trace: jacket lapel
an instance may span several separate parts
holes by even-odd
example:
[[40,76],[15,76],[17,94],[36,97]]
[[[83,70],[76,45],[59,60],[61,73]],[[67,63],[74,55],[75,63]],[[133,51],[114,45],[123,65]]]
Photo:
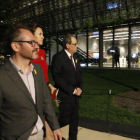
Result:
[[37,74],[37,71],[34,67],[33,72],[33,74],[35,87],[35,91],[36,95],[35,93],[36,98],[35,96],[36,101],[36,105],[37,105],[39,97],[38,94],[39,96],[39,86],[38,82],[39,82]]
[[6,65],[5,63],[5,67],[8,72],[9,77],[12,79],[12,80],[23,93],[24,95],[25,93],[25,95],[34,105],[34,102],[27,88],[22,79],[16,70],[13,66],[10,61],[7,61]]
[[74,61],[76,67],[77,69],[77,61],[78,59],[74,56],[76,55],[73,55]]

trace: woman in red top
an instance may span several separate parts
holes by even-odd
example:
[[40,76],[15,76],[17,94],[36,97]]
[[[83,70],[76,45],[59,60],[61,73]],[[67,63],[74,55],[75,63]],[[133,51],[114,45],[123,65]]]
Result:
[[[39,49],[38,55],[40,56],[36,59],[30,61],[36,63],[37,63],[41,65],[41,67],[42,67],[46,82],[47,82],[47,84],[50,89],[52,94],[57,90],[56,88],[52,86],[49,82],[48,71],[48,66],[46,60],[46,54],[44,50],[43,49]],[[41,28],[37,23],[32,23],[34,24],[30,24],[29,27],[32,33],[34,34],[35,38],[39,45],[43,45],[43,38],[44,40],[43,32]],[[54,140],[54,137],[52,131],[49,126],[47,122],[45,120],[46,130],[46,134],[47,138],[44,139],[46,140]]]
[[[55,89],[49,82],[48,71],[48,66],[46,60],[46,54],[44,50],[43,49],[39,49],[38,55],[40,56],[36,59],[30,61],[36,63],[37,63],[41,65],[41,67],[42,67],[46,82],[47,82],[49,89],[50,87],[51,93],[55,93],[53,92],[56,91],[56,87]],[[30,28],[35,37],[35,38],[39,45],[43,45],[43,38],[44,40],[43,32],[40,26],[36,23],[35,22],[32,26],[32,28],[30,24]]]

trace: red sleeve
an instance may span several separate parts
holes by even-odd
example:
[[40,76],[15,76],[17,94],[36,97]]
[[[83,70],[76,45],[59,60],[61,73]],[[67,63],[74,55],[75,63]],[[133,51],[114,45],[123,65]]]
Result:
[[48,65],[46,61],[46,54],[44,50],[42,49],[41,48],[38,54],[40,56],[36,59],[30,61],[34,63],[40,64],[43,70],[44,75],[46,82],[49,82],[48,71]]

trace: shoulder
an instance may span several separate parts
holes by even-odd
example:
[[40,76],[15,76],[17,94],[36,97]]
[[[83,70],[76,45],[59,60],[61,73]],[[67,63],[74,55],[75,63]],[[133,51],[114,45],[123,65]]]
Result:
[[[8,75],[10,74],[15,75],[13,74],[17,74],[17,72],[9,60],[7,60],[6,63],[1,65],[0,68],[0,84],[2,81],[2,83],[7,80],[9,80],[9,76]],[[7,76],[8,76],[8,77],[7,78]]]
[[62,50],[61,51],[55,54],[54,54],[53,58],[61,58],[62,57],[63,58],[65,54],[65,52],[66,51]]
[[3,71],[8,70],[9,71],[13,69],[14,68],[10,61],[8,60],[4,63],[6,64],[2,64],[0,67],[0,72]]

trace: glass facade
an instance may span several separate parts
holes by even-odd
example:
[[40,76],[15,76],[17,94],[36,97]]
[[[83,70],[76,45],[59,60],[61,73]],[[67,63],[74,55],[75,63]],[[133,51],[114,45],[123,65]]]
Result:
[[124,28],[115,29],[114,45],[115,48],[117,48],[119,52],[118,51],[119,55],[119,59],[120,67],[127,67],[127,63],[126,58],[128,54],[128,42],[129,36],[128,38],[129,34],[128,31],[128,27]]
[[140,68],[140,26],[136,26],[138,27],[132,27],[131,32],[132,30],[131,37],[131,67],[134,68]]
[[[139,68],[140,58],[139,42],[140,16],[140,12],[139,8],[140,4],[140,0],[93,0],[52,0],[20,0],[22,1],[15,0],[11,0],[1,12],[3,16],[0,23],[2,30],[4,25],[14,24],[18,22],[28,23],[33,21],[39,23],[43,28],[46,39],[43,46],[47,53],[47,61],[51,66],[51,60],[53,55],[62,49],[60,39],[67,33],[76,34],[79,46],[78,51],[80,61],[82,66],[93,67],[116,67],[117,63],[117,67],[128,68]],[[0,34],[0,44],[4,41],[2,31]],[[116,60],[116,56],[120,57]]]
[[[130,57],[130,64],[131,68],[140,68],[140,26],[134,26],[130,27],[132,32],[130,33],[129,32],[129,27],[127,26],[123,27],[117,27],[115,30],[113,27],[106,30],[103,30],[103,45],[102,43],[103,51],[103,59],[102,64],[103,62],[103,67],[114,67],[114,68],[118,67],[123,68],[127,68],[128,66],[128,45],[129,47],[128,41],[131,40],[130,48],[131,46],[130,52],[131,56]],[[88,36],[86,32],[84,32],[78,35],[78,45],[80,49],[84,52],[88,54],[89,58],[88,56],[88,67],[99,67],[99,61],[100,57],[99,48],[99,31],[88,32]],[[87,66],[86,64],[87,62],[87,57],[85,56],[81,61],[81,66]],[[118,61],[114,58],[116,58],[116,54],[119,56]],[[131,34],[131,37],[128,36]],[[87,41],[87,36],[88,38],[88,40]],[[88,47],[88,52],[87,50]]]
[[113,30],[104,30],[103,33],[103,67],[112,67],[113,56],[114,50],[112,45],[113,43]]
[[[116,68],[117,67],[124,68],[128,68],[128,63],[129,59],[128,54],[130,53],[130,67],[133,68],[140,68],[140,26],[134,26],[130,27],[126,26],[124,27],[120,27],[114,28],[114,27],[104,30],[103,31],[102,38],[103,36],[103,42],[101,46],[103,49],[102,48],[103,57],[102,61],[103,67],[112,67]],[[101,55],[100,54],[99,49],[100,51],[99,36],[99,30],[95,30],[97,31],[83,32],[77,35],[73,34],[77,39],[78,43],[78,53],[80,62],[82,67],[100,67],[99,64]],[[51,37],[51,59],[54,54],[59,51],[62,50],[62,40],[64,36],[65,35],[62,35],[57,38],[57,36],[55,36]],[[128,46],[129,48],[129,39],[131,42],[130,46],[130,50],[129,52]],[[116,54],[119,56],[117,63],[116,61]],[[131,30],[131,32],[129,32],[129,27]],[[131,34],[130,38],[129,34]]]

